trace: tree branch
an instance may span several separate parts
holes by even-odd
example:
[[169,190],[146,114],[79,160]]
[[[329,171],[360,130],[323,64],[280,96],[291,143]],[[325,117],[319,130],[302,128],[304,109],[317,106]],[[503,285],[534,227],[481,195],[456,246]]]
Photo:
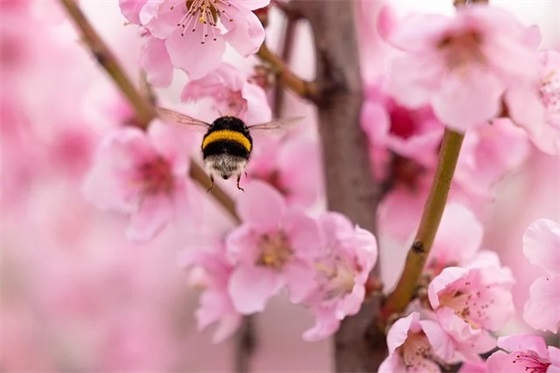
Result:
[[[155,118],[156,114],[155,108],[151,101],[141,94],[139,90],[134,86],[115,56],[93,28],[85,16],[80,9],[75,0],[59,0],[67,13],[81,33],[83,40],[91,51],[98,62],[103,67],[126,97],[134,110],[136,117],[134,124],[143,129],[146,129],[151,121]],[[235,211],[235,202],[216,184],[210,193],[225,209],[237,223],[240,220]],[[210,185],[210,181],[200,165],[191,159],[190,172],[190,176],[204,188],[208,189]]]
[[[314,35],[317,60],[317,71],[315,101],[318,109],[319,127],[325,172],[328,209],[343,213],[355,223],[368,230],[374,232],[376,227],[375,216],[380,197],[380,187],[374,180],[369,159],[366,137],[360,126],[360,117],[363,93],[359,62],[354,1],[317,1],[297,0],[290,3],[310,22]],[[379,294],[363,304],[362,308],[358,314],[344,319],[334,338],[334,364],[337,372],[375,372],[386,355],[386,345],[384,331],[378,328],[374,321],[380,314],[380,301]]]
[[116,58],[112,52],[99,36],[88,21],[78,6],[75,0],[59,0],[74,23],[80,30],[84,41],[88,46],[96,60],[102,66],[115,82],[127,98],[134,110],[137,118],[138,126],[146,128],[150,122],[156,115],[153,107],[139,92],[132,83],[130,79],[121,67]]
[[235,373],[247,373],[251,371],[251,359],[255,351],[257,344],[254,321],[254,315],[247,316],[244,316],[240,328],[236,334],[235,359]]
[[303,80],[293,73],[284,61],[284,60],[269,50],[265,43],[263,43],[256,55],[262,60],[270,64],[277,77],[279,83],[286,88],[289,89],[302,98],[314,101],[317,95],[315,83]]
[[383,307],[383,319],[387,320],[393,313],[402,311],[407,306],[411,299],[434,241],[446,204],[452,180],[457,163],[464,135],[446,128],[444,135],[437,166],[432,184],[423,212],[419,227],[416,236],[407,256],[404,268],[395,288],[389,295]]

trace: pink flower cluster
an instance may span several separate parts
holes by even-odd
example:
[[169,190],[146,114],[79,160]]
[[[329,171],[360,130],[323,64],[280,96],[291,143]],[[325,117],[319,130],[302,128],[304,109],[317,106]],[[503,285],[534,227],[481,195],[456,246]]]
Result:
[[[501,267],[497,255],[489,251],[477,251],[482,239],[482,227],[473,214],[460,205],[448,205],[426,269],[426,275],[432,278],[427,288],[427,297],[409,306],[410,314],[396,321],[388,332],[387,339],[390,354],[379,369],[390,371],[402,371],[411,370],[437,372],[449,364],[464,363],[461,372],[548,372],[553,372],[560,368],[560,350],[554,347],[546,347],[541,337],[527,335],[495,338],[493,334],[505,325],[514,313],[513,303],[510,288],[514,281],[509,269]],[[532,224],[524,236],[524,251],[529,259],[547,270],[549,276],[536,280],[531,289],[531,296],[525,308],[524,319],[535,328],[557,332],[559,326],[558,275],[559,225],[548,220],[541,219]],[[485,363],[479,356],[497,346],[509,352],[495,352]]]
[[337,330],[341,321],[345,316],[357,313],[365,297],[365,284],[377,258],[377,248],[375,237],[370,233],[358,227],[354,227],[346,217],[336,213],[326,213],[315,219],[299,208],[287,206],[281,194],[263,182],[255,181],[246,186],[246,193],[238,200],[238,211],[243,223],[228,234],[224,242],[215,247],[211,247],[202,254],[190,250],[186,255],[185,266],[203,269],[206,289],[202,296],[199,312],[199,326],[203,328],[210,323],[220,320],[221,326],[214,338],[220,340],[232,334],[239,324],[240,316],[263,311],[270,298],[282,291],[286,291],[291,302],[307,307],[316,318],[316,324],[304,333],[304,340],[315,340],[327,337]]
[[122,14],[132,23],[140,25],[146,39],[141,60],[141,67],[147,71],[149,83],[160,86],[170,85],[174,67],[184,70],[192,80],[202,77],[219,67],[226,48],[226,43],[230,45],[243,56],[249,56],[257,52],[264,40],[265,33],[262,24],[252,11],[269,5],[270,0],[194,0],[190,1],[180,0],[119,0]]
[[489,6],[473,6],[459,8],[454,17],[448,17],[432,14],[413,14],[397,23],[390,15],[390,10],[386,9],[381,14],[381,33],[390,44],[405,53],[394,58],[388,82],[388,89],[398,102],[415,109],[430,104],[436,117],[447,126],[461,132],[480,126],[497,117],[507,117],[527,130],[535,144],[544,152],[559,153],[560,135],[559,76],[558,53],[552,51],[537,55],[536,48],[541,39],[537,27],[526,28],[506,11]]

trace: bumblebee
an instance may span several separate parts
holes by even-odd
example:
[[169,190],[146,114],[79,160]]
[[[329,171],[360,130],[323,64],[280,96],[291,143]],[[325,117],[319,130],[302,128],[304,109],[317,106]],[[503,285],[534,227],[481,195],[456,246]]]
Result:
[[237,189],[244,191],[239,185],[241,177],[249,161],[253,147],[253,140],[250,134],[255,131],[280,129],[283,125],[301,118],[291,118],[247,126],[242,120],[234,116],[222,116],[210,123],[167,109],[159,108],[157,113],[164,119],[177,124],[202,127],[206,129],[201,145],[202,156],[204,167],[211,181],[211,185],[208,191],[213,189],[215,177],[220,177],[226,180],[233,176],[237,179]]

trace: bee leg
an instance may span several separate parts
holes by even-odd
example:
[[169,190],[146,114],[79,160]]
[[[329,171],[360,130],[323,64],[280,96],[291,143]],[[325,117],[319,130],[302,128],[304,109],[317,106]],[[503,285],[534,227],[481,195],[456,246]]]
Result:
[[240,187],[239,182],[240,184],[241,175],[240,173],[237,177],[237,188],[242,191],[244,192],[244,189]]
[[213,189],[214,185],[214,179],[213,175],[210,175],[210,179],[211,183],[210,187],[207,189],[207,193],[209,192]]

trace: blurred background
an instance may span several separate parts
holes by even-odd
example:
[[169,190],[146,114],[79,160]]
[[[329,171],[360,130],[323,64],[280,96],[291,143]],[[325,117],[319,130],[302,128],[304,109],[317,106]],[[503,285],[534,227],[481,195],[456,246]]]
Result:
[[[105,73],[97,66],[55,0],[0,0],[0,70],[1,222],[0,303],[1,331],[0,370],[8,372],[39,371],[152,371],[232,371],[235,343],[233,339],[217,345],[211,343],[212,330],[198,332],[194,315],[200,291],[190,286],[189,276],[178,267],[177,257],[181,251],[196,244],[195,230],[231,224],[215,209],[207,208],[208,226],[166,230],[148,245],[133,244],[124,237],[126,222],[124,217],[98,211],[84,200],[80,187],[99,141],[124,109],[122,100]],[[521,237],[526,227],[538,217],[560,221],[560,175],[558,158],[534,152],[522,166],[498,185],[490,219],[486,223],[485,246],[501,253],[504,264],[512,267],[517,277],[514,297],[519,308],[524,303],[529,285],[540,272],[537,267],[527,266],[521,250]],[[258,345],[253,365],[255,371],[312,372],[329,371],[331,367],[330,340],[308,343],[301,340],[301,333],[314,322],[309,314],[280,297],[274,299],[265,312],[255,317]],[[125,25],[116,0],[82,0],[80,4],[98,32],[113,49],[133,77],[139,75],[137,64],[141,47],[137,28]],[[358,25],[366,36],[363,72],[365,79],[382,71],[387,48],[375,34],[375,15],[384,3],[390,3],[402,15],[414,9],[449,14],[454,11],[450,0],[422,1],[363,1],[359,3]],[[511,11],[526,25],[537,23],[542,28],[544,48],[558,49],[560,40],[560,1],[503,0],[491,2]],[[313,74],[309,29],[304,22],[298,27],[292,63],[296,72],[311,79]],[[395,247],[390,256],[381,254],[383,272],[389,288],[398,275],[406,247]],[[268,38],[271,48],[281,40],[285,22],[278,13],[272,12]],[[179,76],[171,88],[157,91],[158,97],[170,105],[179,105],[179,93],[185,78]],[[313,113],[311,108],[291,97],[286,109]],[[523,324],[512,322],[511,330],[523,330]]]

